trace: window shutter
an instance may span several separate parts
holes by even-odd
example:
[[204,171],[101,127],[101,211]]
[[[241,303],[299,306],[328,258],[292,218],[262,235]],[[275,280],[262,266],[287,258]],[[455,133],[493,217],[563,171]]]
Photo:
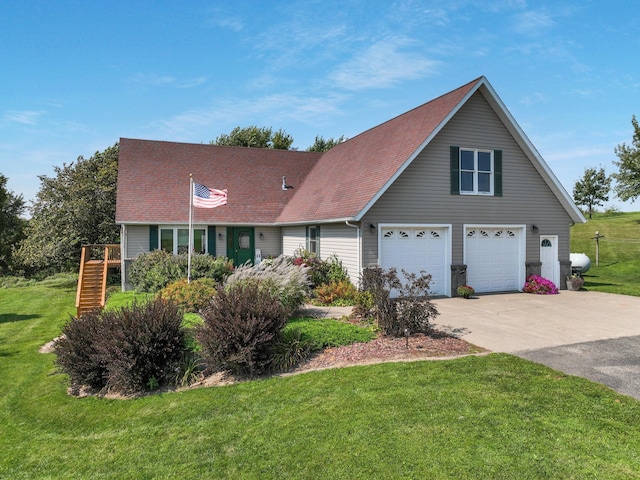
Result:
[[207,226],[207,248],[208,254],[215,257],[216,255],[216,230],[215,226]]
[[502,150],[494,150],[494,196],[502,197]]
[[450,186],[452,195],[460,195],[459,160],[459,147],[454,146],[450,146]]
[[158,225],[150,225],[149,228],[149,251],[153,251],[158,249]]

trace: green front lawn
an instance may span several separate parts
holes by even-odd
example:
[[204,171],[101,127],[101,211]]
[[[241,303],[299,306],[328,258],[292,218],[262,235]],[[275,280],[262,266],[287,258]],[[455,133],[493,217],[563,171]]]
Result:
[[640,478],[640,403],[600,385],[575,377],[570,377],[513,356],[496,354],[445,361],[388,364],[323,371],[282,378],[278,377],[228,386],[156,395],[133,400],[79,399],[66,395],[66,377],[55,373],[54,355],[37,353],[39,347],[57,335],[73,309],[74,290],[39,286],[0,290],[0,478],[240,478],[244,479],[293,478],[511,478]]
[[[588,254],[592,263],[591,269],[584,275],[585,283],[584,288],[590,290],[629,295],[640,296],[640,211],[629,213],[597,213],[585,224],[577,224],[572,227],[571,234],[571,252]],[[599,244],[599,266],[596,266],[596,246],[594,238],[596,230],[602,237]]]

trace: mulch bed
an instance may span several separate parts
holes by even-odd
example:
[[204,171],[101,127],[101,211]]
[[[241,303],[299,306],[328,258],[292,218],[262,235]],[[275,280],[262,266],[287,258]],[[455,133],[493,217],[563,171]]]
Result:
[[393,361],[406,361],[448,357],[455,357],[486,352],[486,350],[459,339],[440,332],[435,331],[430,335],[418,334],[405,338],[400,338],[381,336],[368,343],[357,343],[346,346],[328,348],[321,352],[312,356],[308,361],[298,366],[293,373],[331,368],[378,363]]

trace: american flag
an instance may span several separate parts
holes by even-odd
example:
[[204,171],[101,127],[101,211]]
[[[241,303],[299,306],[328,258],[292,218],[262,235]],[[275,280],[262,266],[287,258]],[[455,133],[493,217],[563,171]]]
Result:
[[203,185],[194,182],[193,189],[193,206],[200,208],[214,208],[228,204],[227,203],[227,190],[221,190],[211,189]]

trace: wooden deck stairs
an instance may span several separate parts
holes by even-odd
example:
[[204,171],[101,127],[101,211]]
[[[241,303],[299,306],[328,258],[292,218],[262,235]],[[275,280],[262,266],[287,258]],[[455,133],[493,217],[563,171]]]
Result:
[[76,300],[76,308],[78,317],[91,310],[104,308],[106,299],[107,280],[109,269],[116,268],[120,268],[120,246],[111,244],[101,244],[99,245],[83,245],[82,250]]

